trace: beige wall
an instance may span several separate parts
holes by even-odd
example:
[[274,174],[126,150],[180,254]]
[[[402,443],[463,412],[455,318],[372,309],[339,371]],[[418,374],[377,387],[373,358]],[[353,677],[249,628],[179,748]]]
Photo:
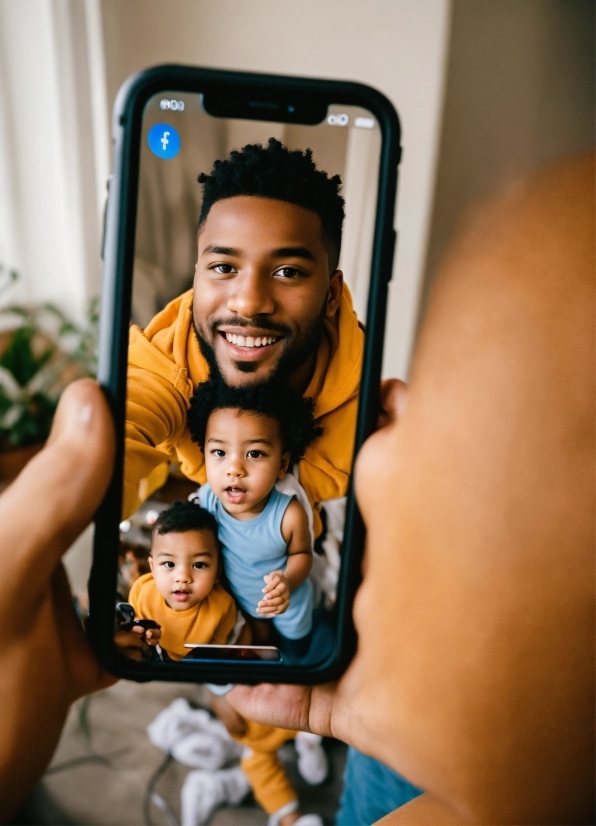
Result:
[[448,26],[449,0],[303,0],[299,3],[280,0],[101,0],[110,107],[120,83],[131,73],[162,62],[180,62],[213,67],[347,79],[368,83],[382,90],[393,102],[402,118],[404,155],[399,187],[397,224],[400,235],[398,255],[391,291],[388,317],[385,373],[406,377],[416,322],[424,263],[438,138]]
[[426,293],[431,283],[445,246],[468,209],[502,185],[558,157],[594,147],[594,0],[454,0],[444,113],[433,216],[426,271]]

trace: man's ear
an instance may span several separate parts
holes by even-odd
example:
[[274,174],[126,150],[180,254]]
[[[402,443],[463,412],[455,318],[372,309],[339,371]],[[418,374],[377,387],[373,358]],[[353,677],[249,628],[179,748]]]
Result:
[[284,478],[288,470],[290,462],[290,452],[288,451],[283,454],[281,458],[281,462],[279,471],[277,475],[277,479],[280,480]]
[[343,273],[341,270],[337,270],[331,275],[327,297],[326,312],[326,316],[330,318],[336,313],[340,305],[343,291]]

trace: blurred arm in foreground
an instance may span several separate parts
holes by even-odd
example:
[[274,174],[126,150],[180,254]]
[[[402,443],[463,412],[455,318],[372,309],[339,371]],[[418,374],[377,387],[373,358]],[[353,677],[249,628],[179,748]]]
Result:
[[339,683],[313,688],[285,686],[236,687],[227,698],[244,716],[270,724],[330,734],[385,762],[428,793],[384,819],[382,824],[505,823],[590,823],[593,816],[594,648],[594,420],[593,399],[594,158],[584,157],[562,162],[518,186],[479,214],[453,247],[439,276],[417,346],[407,410],[368,440],[357,461],[356,492],[368,530],[365,578],[354,607],[360,645],[355,660]]
[[74,609],[61,557],[94,516],[111,476],[115,440],[108,406],[97,384],[87,379],[70,385],[62,396],[47,446],[30,462],[17,479],[0,497],[0,556],[3,574],[0,580],[0,706],[2,710],[0,728],[0,822],[4,822],[29,793],[51,759],[71,703],[79,697],[110,684],[116,680],[100,668]]

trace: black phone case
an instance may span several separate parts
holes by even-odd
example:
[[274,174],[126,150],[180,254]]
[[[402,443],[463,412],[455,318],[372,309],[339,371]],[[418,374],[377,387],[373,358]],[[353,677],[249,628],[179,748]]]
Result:
[[328,103],[361,106],[374,114],[381,128],[382,141],[365,343],[354,456],[367,436],[374,430],[378,411],[388,284],[391,277],[396,234],[393,225],[398,167],[401,155],[399,118],[391,102],[375,89],[358,83],[222,71],[178,65],[165,65],[149,69],[129,78],[119,91],[114,107],[113,122],[114,159],[106,212],[103,247],[104,268],[101,310],[98,378],[115,418],[117,450],[112,481],[96,517],[93,561],[89,584],[90,606],[88,633],[102,664],[117,676],[137,681],[154,680],[254,684],[262,682],[311,684],[333,680],[343,673],[355,652],[356,635],[352,619],[352,602],[361,579],[361,562],[364,544],[364,527],[349,486],[341,565],[337,593],[335,646],[327,660],[312,667],[262,662],[219,662],[137,663],[120,655],[113,642],[114,620],[114,595],[117,572],[123,470],[127,356],[135,235],[142,116],[147,99],[160,92],[201,92],[215,109],[219,98],[237,101],[239,106],[250,97],[268,102],[282,101],[285,113],[293,107],[294,115],[252,115],[255,119],[294,122],[322,120]]

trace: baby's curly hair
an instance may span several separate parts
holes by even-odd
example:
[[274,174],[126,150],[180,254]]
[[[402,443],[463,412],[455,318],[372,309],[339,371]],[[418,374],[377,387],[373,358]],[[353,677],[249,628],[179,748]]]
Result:
[[235,409],[272,418],[279,423],[282,436],[284,452],[290,452],[290,463],[296,463],[303,457],[306,450],[313,440],[322,433],[322,429],[315,426],[313,415],[314,403],[312,399],[306,398],[284,386],[274,383],[233,387],[228,386],[220,379],[211,379],[198,385],[192,398],[187,421],[192,438],[204,450],[208,418],[213,411],[223,409]]
[[341,194],[341,177],[337,175],[329,177],[327,173],[317,169],[312,158],[312,150],[289,150],[278,139],[270,138],[266,147],[259,144],[248,144],[239,151],[233,150],[227,160],[215,160],[211,174],[200,173],[198,180],[203,186],[203,200],[198,224],[199,232],[213,204],[220,200],[241,195],[254,196],[278,200],[293,204],[315,212],[321,220],[323,237],[327,247],[331,273],[337,268],[341,246],[345,202]]
[[217,523],[214,517],[206,510],[193,501],[178,501],[174,502],[167,508],[160,513],[153,526],[152,533],[152,539],[156,534],[163,535],[169,533],[185,533],[191,531],[207,530],[212,532],[217,540],[218,530]]

